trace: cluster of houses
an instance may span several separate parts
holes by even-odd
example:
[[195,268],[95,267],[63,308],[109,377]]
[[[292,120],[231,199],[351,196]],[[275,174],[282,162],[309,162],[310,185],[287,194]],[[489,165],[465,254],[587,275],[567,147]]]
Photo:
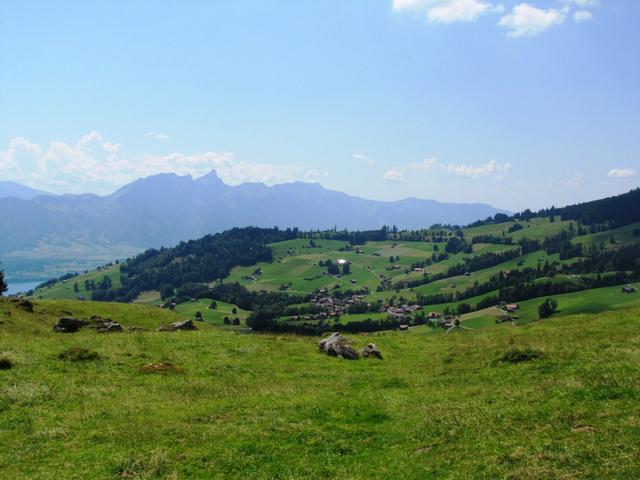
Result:
[[398,306],[382,305],[380,309],[380,313],[386,313],[390,316],[395,317],[405,317],[421,309],[421,306],[416,304],[409,305],[405,304]]
[[[329,318],[337,318],[349,312],[349,307],[363,303],[363,295],[354,294],[344,298],[338,298],[332,297],[327,289],[324,288],[317,291],[310,300],[310,304],[321,309],[318,313],[294,316],[291,320],[301,320],[310,321],[325,320]],[[401,318],[405,318],[421,309],[421,305],[413,304],[394,305],[384,304],[379,307],[378,313],[385,313],[392,317]],[[434,315],[441,315],[438,313],[431,313]]]

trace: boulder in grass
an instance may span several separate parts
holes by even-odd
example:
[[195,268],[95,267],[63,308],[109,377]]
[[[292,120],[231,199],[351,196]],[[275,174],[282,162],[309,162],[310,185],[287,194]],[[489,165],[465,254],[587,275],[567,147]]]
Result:
[[99,328],[96,330],[100,333],[103,333],[120,332],[124,330],[121,324],[117,322],[110,321],[105,323]]
[[334,356],[345,359],[356,360],[359,358],[359,354],[350,345],[351,341],[337,332],[335,332],[318,343],[320,351],[330,356]]
[[191,319],[172,323],[171,326],[172,330],[197,330],[197,328]]
[[169,325],[162,325],[155,330],[159,331],[167,331],[190,330],[196,330],[198,329],[195,325],[191,319],[172,323]]
[[86,322],[80,319],[71,317],[61,317],[55,324],[53,328],[53,332],[66,333],[70,333],[77,332]]
[[375,344],[371,343],[366,346],[360,351],[360,355],[365,358],[373,357],[382,360],[382,355],[380,351]]
[[112,320],[108,318],[104,318],[95,315],[91,317],[89,322],[90,328],[94,328],[98,333],[102,333],[119,332],[124,330],[121,324]]

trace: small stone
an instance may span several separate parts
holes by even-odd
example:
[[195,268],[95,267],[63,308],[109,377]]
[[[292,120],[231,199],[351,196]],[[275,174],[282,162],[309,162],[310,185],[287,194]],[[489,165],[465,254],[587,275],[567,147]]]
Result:
[[371,343],[370,343],[361,350],[360,353],[361,356],[366,358],[373,357],[382,360],[382,355],[380,351],[375,344]]
[[592,433],[597,431],[595,427],[589,426],[581,426],[572,429],[572,432],[577,433]]

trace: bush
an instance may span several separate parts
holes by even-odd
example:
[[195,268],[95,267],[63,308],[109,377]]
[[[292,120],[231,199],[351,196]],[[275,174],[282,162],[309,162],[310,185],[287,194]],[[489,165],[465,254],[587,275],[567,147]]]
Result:
[[0,370],[7,370],[12,368],[13,364],[11,360],[7,357],[0,357]]
[[518,363],[540,359],[544,358],[544,354],[542,351],[531,349],[522,349],[514,348],[504,353],[497,361],[509,363]]
[[81,347],[72,347],[62,352],[58,355],[59,359],[63,360],[72,361],[90,361],[95,360],[99,358],[99,354],[97,352]]
[[539,318],[543,319],[551,317],[557,309],[557,302],[552,299],[546,299],[538,308]]

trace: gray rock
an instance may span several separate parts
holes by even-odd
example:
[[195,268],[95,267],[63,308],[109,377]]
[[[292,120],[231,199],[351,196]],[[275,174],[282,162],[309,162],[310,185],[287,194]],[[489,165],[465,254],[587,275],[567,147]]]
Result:
[[375,344],[371,343],[366,346],[360,351],[360,355],[365,358],[373,357],[382,360],[382,355],[380,351]]
[[197,330],[197,328],[193,322],[193,321],[189,319],[190,320],[186,320],[179,322],[175,322],[171,324],[171,328],[174,330]]
[[330,356],[334,356],[345,359],[356,360],[359,358],[359,354],[350,345],[351,341],[337,332],[335,332],[318,343],[320,351]]
[[198,328],[194,325],[193,321],[189,319],[190,320],[179,321],[181,322],[175,322],[169,325],[162,325],[155,330],[159,331],[167,331],[190,330],[197,330]]
[[72,333],[77,331],[87,323],[82,320],[76,318],[70,317],[61,317],[56,323],[53,328],[53,332],[68,333]]
[[112,322],[107,322],[102,325],[103,326],[97,329],[98,333],[103,333],[120,332],[124,330],[121,324],[120,323],[111,321]]

